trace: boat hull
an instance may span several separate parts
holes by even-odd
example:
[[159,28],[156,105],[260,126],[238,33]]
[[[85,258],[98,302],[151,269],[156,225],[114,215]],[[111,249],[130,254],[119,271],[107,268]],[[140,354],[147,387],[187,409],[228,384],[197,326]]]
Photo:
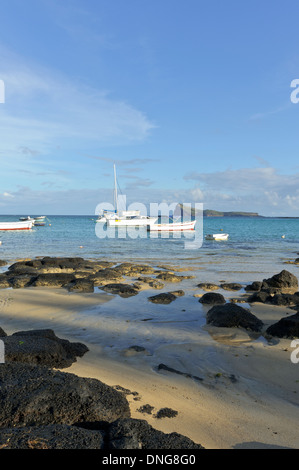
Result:
[[227,240],[229,236],[228,234],[207,234],[205,238],[206,240],[223,241]]
[[145,227],[149,225],[151,226],[156,222],[157,218],[149,218],[147,217],[141,218],[135,217],[137,218],[129,218],[107,219],[107,222],[108,226],[118,227],[129,226],[145,226]]
[[26,230],[30,230],[32,228],[33,224],[33,222],[31,221],[20,221],[18,222],[0,222],[0,230],[3,231]]
[[165,224],[158,224],[148,225],[147,229],[148,231],[169,232],[177,232],[194,230],[196,221],[192,221],[190,222],[175,223]]

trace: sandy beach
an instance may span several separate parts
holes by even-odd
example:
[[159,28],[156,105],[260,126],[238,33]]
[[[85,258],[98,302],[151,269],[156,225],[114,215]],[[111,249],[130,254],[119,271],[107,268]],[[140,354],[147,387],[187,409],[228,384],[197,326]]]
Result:
[[[240,328],[218,328],[205,325],[202,321],[197,328],[184,329],[184,316],[180,324],[172,318],[172,311],[184,310],[197,315],[199,304],[192,291],[170,305],[157,307],[169,312],[169,321],[149,321],[149,314],[157,308],[146,299],[154,289],[144,290],[133,298],[125,299],[98,291],[92,294],[70,293],[60,288],[29,287],[18,289],[4,289],[0,290],[1,326],[8,335],[21,330],[52,328],[59,338],[83,342],[90,350],[70,367],[63,370],[84,377],[96,378],[109,385],[126,388],[132,417],[146,420],[155,428],[167,433],[175,431],[188,437],[208,449],[269,448],[298,448],[299,420],[299,395],[298,364],[291,363],[290,357],[292,350],[290,340],[274,338],[269,344],[262,336],[255,338]],[[267,325],[276,322],[288,312],[294,315],[294,310],[255,303],[250,310]],[[156,418],[157,410],[168,407],[178,412],[177,416],[170,418]],[[160,363],[188,375],[180,375],[157,367]],[[139,411],[146,404],[153,408],[151,414]],[[126,315],[136,310],[136,318]],[[140,350],[129,348],[134,345],[141,346]],[[111,315],[115,311],[119,312],[117,316]]]

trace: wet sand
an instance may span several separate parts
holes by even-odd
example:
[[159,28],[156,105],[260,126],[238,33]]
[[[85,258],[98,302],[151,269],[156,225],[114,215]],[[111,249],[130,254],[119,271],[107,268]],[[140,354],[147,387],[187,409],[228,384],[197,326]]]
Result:
[[[47,288],[28,288],[24,289],[4,289],[0,291],[0,325],[8,335],[16,331],[51,327],[59,337],[82,342],[88,346],[89,351],[69,368],[63,370],[84,377],[94,377],[112,386],[120,386],[127,389],[127,398],[130,404],[132,417],[147,420],[153,427],[167,433],[175,431],[210,449],[253,448],[299,448],[299,364],[293,364],[290,359],[291,351],[290,340],[274,340],[270,344],[262,337],[253,338],[245,330],[210,327],[206,326],[201,306],[190,291],[170,305],[156,306],[147,301],[147,297],[153,294],[153,290],[143,291],[133,298],[126,299],[100,292],[92,294],[68,293],[65,289]],[[268,326],[283,317],[288,309],[257,304],[250,310]],[[166,407],[178,411],[177,417],[157,419],[157,410]],[[153,407],[151,415],[138,410],[147,403]],[[157,368],[160,363],[185,375]],[[139,349],[129,348],[138,345]],[[172,285],[173,290],[179,287]]]

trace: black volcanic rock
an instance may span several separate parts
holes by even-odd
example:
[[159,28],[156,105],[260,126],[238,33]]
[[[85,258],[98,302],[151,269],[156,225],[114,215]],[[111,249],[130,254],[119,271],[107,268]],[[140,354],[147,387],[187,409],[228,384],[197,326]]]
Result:
[[100,288],[106,292],[113,294],[117,294],[121,296],[122,297],[128,297],[132,296],[137,295],[139,291],[135,288],[128,284],[118,283],[110,283]]
[[207,323],[219,327],[241,327],[256,332],[260,331],[264,323],[260,320],[247,309],[244,308],[233,303],[228,303],[224,305],[218,305],[211,308],[207,313]]
[[203,449],[203,447],[199,444],[194,443],[191,439],[174,432],[169,434],[166,434],[151,427],[145,420],[129,419],[119,419],[110,425],[108,435],[109,449],[165,449],[169,450],[174,449]]
[[[94,423],[94,427],[89,423],[81,426],[61,424],[54,424],[38,426],[0,428],[0,449],[7,449],[98,449],[106,451],[120,449],[138,449],[153,450],[158,449],[162,450],[183,449],[205,449],[199,444],[197,444],[187,437],[174,432],[169,434],[164,433],[155,429],[144,420],[125,418],[120,418],[111,423],[106,422]],[[101,458],[110,458],[105,453]]]
[[217,290],[221,287],[217,285],[212,283],[204,282],[206,283],[201,283],[196,286],[199,287],[199,288],[207,291],[213,290]]
[[10,287],[15,288],[21,288],[28,287],[32,285],[36,278],[36,276],[28,274],[24,274],[22,275],[9,277],[8,280]]
[[6,337],[7,335],[5,331],[0,327],[0,337]]
[[103,449],[105,443],[104,439],[105,435],[105,431],[94,431],[64,424],[51,424],[53,425],[22,427],[15,428],[15,427],[0,429],[0,449],[33,449],[37,450],[42,449],[83,449]]
[[148,300],[153,303],[160,304],[169,304],[175,300],[177,299],[176,295],[169,293],[165,292],[167,293],[162,293],[152,296],[149,297]]
[[253,283],[245,287],[245,291],[260,291],[262,287],[262,282],[258,281],[254,281]]
[[[84,263],[86,263],[84,259],[80,257],[45,257],[40,260],[43,267],[57,267],[61,269],[76,269]],[[39,265],[38,264],[39,260],[34,260],[33,262],[34,267],[38,267]],[[31,265],[32,261],[28,261],[26,265]]]
[[81,357],[89,350],[83,343],[73,343],[67,340],[58,338],[51,329],[45,329],[43,330],[38,330],[20,331],[4,338],[3,339],[5,347],[5,362],[14,362],[35,364],[44,365],[53,368],[63,368],[71,366],[75,362],[77,357]]
[[73,273],[45,273],[43,274],[38,274],[34,281],[33,280],[32,286],[40,287],[44,286],[49,287],[60,287],[64,286],[72,281],[76,279]]
[[122,263],[114,268],[115,271],[122,275],[129,276],[134,276],[137,274],[154,274],[155,271],[154,268],[148,265],[135,264],[127,262],[126,263]]
[[125,397],[120,393],[97,379],[81,378],[73,374],[58,371],[54,371],[43,366],[15,363],[5,363],[0,366],[0,427],[40,426],[52,424],[69,424],[104,421],[112,422],[121,417],[130,417],[129,405]]
[[221,288],[225,290],[233,291],[237,291],[241,289],[242,289],[242,285],[238,283],[223,283],[222,285],[221,283]]
[[179,276],[175,274],[167,272],[163,272],[157,275],[157,279],[163,280],[163,281],[171,283],[180,282],[184,279],[184,276]]
[[250,303],[256,303],[254,302],[262,303],[266,303],[271,297],[267,292],[260,291],[256,292],[247,298],[247,302]]
[[268,279],[263,279],[262,289],[268,288],[289,289],[298,289],[298,281],[297,277],[288,271],[284,270],[280,272],[281,273],[275,275]]
[[99,286],[107,284],[112,282],[113,281],[115,282],[123,279],[123,277],[121,273],[112,268],[109,267],[102,270],[96,272],[90,275],[89,279],[93,281],[95,286]]
[[0,288],[7,288],[11,287],[9,280],[6,274],[0,274]]
[[278,293],[270,295],[267,290],[263,291],[256,292],[249,296],[247,300],[248,303],[253,303],[258,302],[263,303],[280,306],[284,306],[291,307],[299,305],[299,293],[297,292],[293,294],[287,293]]
[[267,334],[281,338],[287,338],[291,339],[299,337],[299,311],[295,314],[281,319],[276,323],[268,327],[266,331]]
[[225,299],[223,295],[219,293],[210,292],[206,292],[199,300],[199,302],[203,304],[225,304]]
[[283,293],[281,294],[276,294],[270,297],[267,301],[267,303],[271,303],[272,305],[285,306],[295,306],[299,304],[299,297],[298,293],[292,294]]
[[94,291],[94,283],[93,281],[89,279],[78,278],[74,280],[73,280],[68,284],[65,287],[71,292],[80,292],[93,293]]

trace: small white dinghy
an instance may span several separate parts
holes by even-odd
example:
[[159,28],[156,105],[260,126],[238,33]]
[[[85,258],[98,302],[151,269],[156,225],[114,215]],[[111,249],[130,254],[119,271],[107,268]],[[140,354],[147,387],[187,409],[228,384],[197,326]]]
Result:
[[218,234],[209,234],[205,236],[205,239],[208,240],[223,241],[228,240],[229,236],[229,234],[225,233],[222,233]]

